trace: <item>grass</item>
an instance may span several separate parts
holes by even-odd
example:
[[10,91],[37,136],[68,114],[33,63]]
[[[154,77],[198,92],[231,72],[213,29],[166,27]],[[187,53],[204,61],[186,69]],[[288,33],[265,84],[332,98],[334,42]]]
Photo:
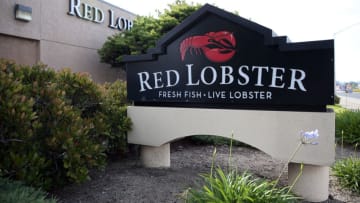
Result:
[[329,108],[333,109],[335,113],[341,113],[347,110],[341,106],[337,104],[335,105],[328,105],[327,108]]
[[239,141],[233,140],[230,138],[223,137],[219,136],[207,135],[195,135],[190,137],[190,140],[194,143],[198,145],[230,145],[230,143],[235,146],[249,146]]
[[336,135],[337,141],[341,139],[344,143],[349,144],[355,146],[360,144],[360,111],[351,111],[345,110],[347,111],[342,111],[338,113],[336,113],[335,125],[336,129]]
[[360,194],[360,159],[357,157],[350,157],[343,159],[336,162],[334,166],[332,168],[333,174],[338,178],[339,182],[342,187],[347,188],[353,192]]
[[267,203],[269,202],[286,203],[298,202],[299,198],[291,193],[291,187],[281,187],[283,188],[276,187],[277,181],[268,182],[269,181],[253,177],[252,175],[246,172],[239,174],[237,170],[232,167],[231,159],[232,157],[232,139],[230,139],[230,145],[228,165],[229,170],[225,171],[220,167],[214,167],[214,165],[216,154],[216,147],[213,153],[212,160],[212,164],[210,172],[200,176],[204,179],[204,185],[199,189],[191,189],[186,190],[183,196],[186,203],[205,203],[209,202],[220,203],[230,203],[234,202],[245,203]]
[[289,187],[277,188],[279,187],[274,187],[275,182],[269,182],[266,180],[255,178],[250,174],[245,172],[239,175],[235,169],[225,173],[221,168],[216,168],[213,174],[205,174],[201,176],[205,179],[205,183],[200,190],[190,189],[186,192],[186,202],[190,203],[195,202],[226,202],[224,203],[230,202],[259,203],[267,203],[271,202],[284,203],[298,202],[299,198],[289,192]]
[[56,203],[56,199],[51,198],[47,198],[47,193],[41,190],[26,186],[22,183],[18,181],[12,181],[8,179],[2,178],[0,178],[0,202],[3,203],[25,203],[29,202],[34,203]]

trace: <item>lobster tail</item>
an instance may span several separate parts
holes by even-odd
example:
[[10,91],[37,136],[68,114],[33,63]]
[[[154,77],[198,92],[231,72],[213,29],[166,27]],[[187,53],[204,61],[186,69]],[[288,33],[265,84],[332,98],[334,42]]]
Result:
[[180,50],[181,60],[184,61],[186,53],[189,47],[190,42],[189,44],[190,39],[188,38],[187,38],[183,40],[180,45]]

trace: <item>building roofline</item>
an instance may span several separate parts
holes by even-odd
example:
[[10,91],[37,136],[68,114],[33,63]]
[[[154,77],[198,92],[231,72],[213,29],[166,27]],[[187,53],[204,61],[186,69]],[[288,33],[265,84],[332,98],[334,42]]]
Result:
[[109,5],[116,8],[128,13],[129,13],[135,16],[137,16],[139,15],[125,9],[119,7],[111,3],[104,0],[96,0],[101,2]]
[[280,51],[297,51],[301,50],[322,49],[333,48],[334,44],[333,40],[326,40],[305,42],[301,42],[291,43],[287,36],[276,36],[276,33],[270,29],[266,27],[237,15],[216,7],[209,4],[205,4],[205,5],[196,11],[188,17],[181,23],[160,38],[157,42],[155,48],[148,49],[146,54],[140,55],[127,55],[123,56],[122,62],[148,61],[155,60],[157,55],[161,55],[165,53],[165,49],[172,41],[176,39],[188,30],[193,24],[197,23],[199,19],[203,18],[210,14],[218,16],[245,28],[251,30],[260,34],[264,36],[264,46],[277,46]]

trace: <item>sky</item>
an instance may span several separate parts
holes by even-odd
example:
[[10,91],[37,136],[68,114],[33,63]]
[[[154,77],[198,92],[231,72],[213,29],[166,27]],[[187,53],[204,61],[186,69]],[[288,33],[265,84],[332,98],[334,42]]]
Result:
[[[335,39],[335,77],[337,81],[347,82],[350,81],[360,81],[360,0],[235,0],[212,0],[208,1],[202,0],[187,0],[188,3],[198,3],[202,4],[209,3],[230,12],[236,12],[242,17],[248,19],[271,29],[279,36],[287,36],[293,42]],[[175,0],[130,0],[125,1],[121,0],[105,0],[112,4],[136,14],[146,16],[151,15],[156,17],[156,10],[162,11],[168,7],[168,4],[175,2]]]

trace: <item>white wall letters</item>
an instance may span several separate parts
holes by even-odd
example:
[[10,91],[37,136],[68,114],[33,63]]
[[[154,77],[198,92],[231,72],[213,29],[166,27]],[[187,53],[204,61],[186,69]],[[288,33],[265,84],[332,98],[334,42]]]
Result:
[[[99,23],[100,24],[104,22],[105,16],[104,11],[87,3],[82,3],[81,0],[69,0],[69,8],[68,15],[75,16],[85,20],[91,21],[95,23]],[[131,29],[133,25],[133,21],[129,19],[122,17],[116,17],[113,10],[109,9],[109,23],[108,27],[122,31]]]

